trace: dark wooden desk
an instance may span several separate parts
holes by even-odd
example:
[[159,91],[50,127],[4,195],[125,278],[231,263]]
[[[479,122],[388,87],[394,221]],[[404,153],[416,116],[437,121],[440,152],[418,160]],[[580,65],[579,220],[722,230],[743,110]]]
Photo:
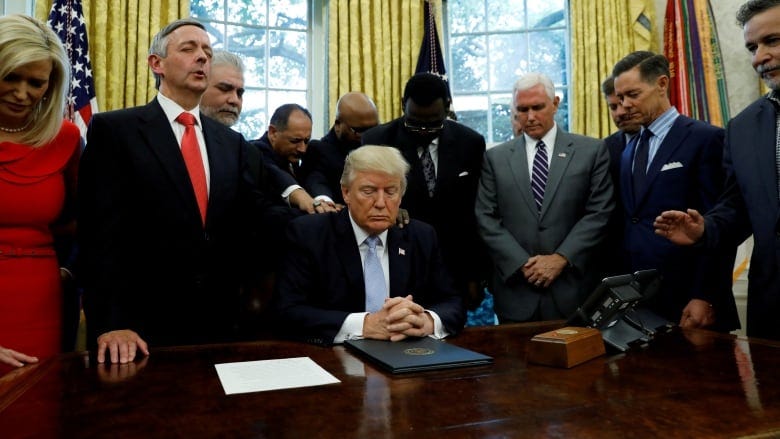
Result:
[[[780,343],[740,339],[699,330],[665,335],[643,350],[598,358],[569,370],[526,364],[526,345],[530,335],[551,329],[551,324],[471,328],[449,342],[495,356],[495,365],[393,376],[376,371],[340,347],[328,348],[278,341],[161,349],[153,350],[151,356],[126,366],[90,364],[87,353],[74,353],[21,369],[0,378],[0,436],[4,438],[28,437],[348,437],[562,437],[566,438],[607,437],[695,437],[780,436]],[[335,385],[226,396],[216,374],[214,363],[291,357],[308,356],[343,382]]]

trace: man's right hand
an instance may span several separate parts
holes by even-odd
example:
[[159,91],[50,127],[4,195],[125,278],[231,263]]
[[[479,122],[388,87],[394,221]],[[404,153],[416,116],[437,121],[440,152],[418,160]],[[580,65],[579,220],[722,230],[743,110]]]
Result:
[[104,364],[106,351],[109,350],[110,363],[118,363],[125,364],[134,360],[138,349],[145,355],[149,355],[147,343],[135,332],[126,328],[125,330],[117,330],[104,333],[99,336],[97,340],[97,361]]
[[656,218],[654,223],[655,233],[668,239],[672,242],[679,245],[690,245],[698,241],[704,233],[704,219],[700,213],[693,209],[688,209],[687,212],[677,211],[664,211]]
[[39,358],[30,356],[20,352],[0,346],[0,363],[7,364],[16,367],[21,367],[29,363],[37,363]]

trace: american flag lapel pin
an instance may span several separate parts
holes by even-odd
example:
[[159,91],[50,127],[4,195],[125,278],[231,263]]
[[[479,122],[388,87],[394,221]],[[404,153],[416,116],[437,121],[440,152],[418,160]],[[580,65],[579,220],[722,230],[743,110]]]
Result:
[[568,155],[566,153],[562,152],[558,154],[558,157],[563,158],[564,158]]
[[399,248],[398,250],[398,254],[401,256],[404,256],[405,254],[405,250],[403,248]]

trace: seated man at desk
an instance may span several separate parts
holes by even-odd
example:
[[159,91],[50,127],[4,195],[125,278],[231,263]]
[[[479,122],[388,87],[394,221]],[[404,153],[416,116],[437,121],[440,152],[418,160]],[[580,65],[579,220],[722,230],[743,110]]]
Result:
[[288,230],[288,249],[279,277],[276,308],[281,334],[317,344],[328,345],[353,338],[368,338],[398,341],[410,336],[442,338],[460,331],[465,321],[465,311],[460,297],[442,262],[435,231],[427,224],[414,220],[401,229],[394,226],[406,184],[406,174],[410,167],[397,149],[378,146],[364,146],[353,151],[347,156],[341,180],[341,191],[347,207],[340,212],[300,217],[290,223]]

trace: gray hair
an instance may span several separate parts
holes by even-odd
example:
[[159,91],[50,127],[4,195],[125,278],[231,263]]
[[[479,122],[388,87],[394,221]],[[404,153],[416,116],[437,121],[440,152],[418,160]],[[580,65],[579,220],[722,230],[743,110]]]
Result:
[[407,182],[406,174],[409,172],[410,166],[398,149],[389,146],[369,145],[365,145],[350,152],[346,157],[343,172],[340,181],[341,187],[349,187],[355,179],[358,172],[377,172],[401,178],[401,196],[405,193]]
[[551,100],[555,100],[555,87],[551,79],[545,75],[541,73],[532,72],[524,75],[515,82],[513,89],[513,96],[519,91],[529,90],[537,85],[542,85],[544,88],[546,93]]
[[231,52],[224,50],[219,49],[214,51],[212,57],[211,64],[212,68],[223,65],[230,66],[234,68],[238,71],[243,75],[245,70],[244,64],[241,58],[237,55]]
[[[194,26],[206,31],[205,25],[192,18],[185,18],[173,21],[166,26],[155,35],[150,46],[149,55],[155,55],[163,58],[167,58],[167,52],[168,42],[170,34],[180,27],[187,26]],[[161,80],[161,76],[153,72],[155,80],[155,88],[159,90]]]

